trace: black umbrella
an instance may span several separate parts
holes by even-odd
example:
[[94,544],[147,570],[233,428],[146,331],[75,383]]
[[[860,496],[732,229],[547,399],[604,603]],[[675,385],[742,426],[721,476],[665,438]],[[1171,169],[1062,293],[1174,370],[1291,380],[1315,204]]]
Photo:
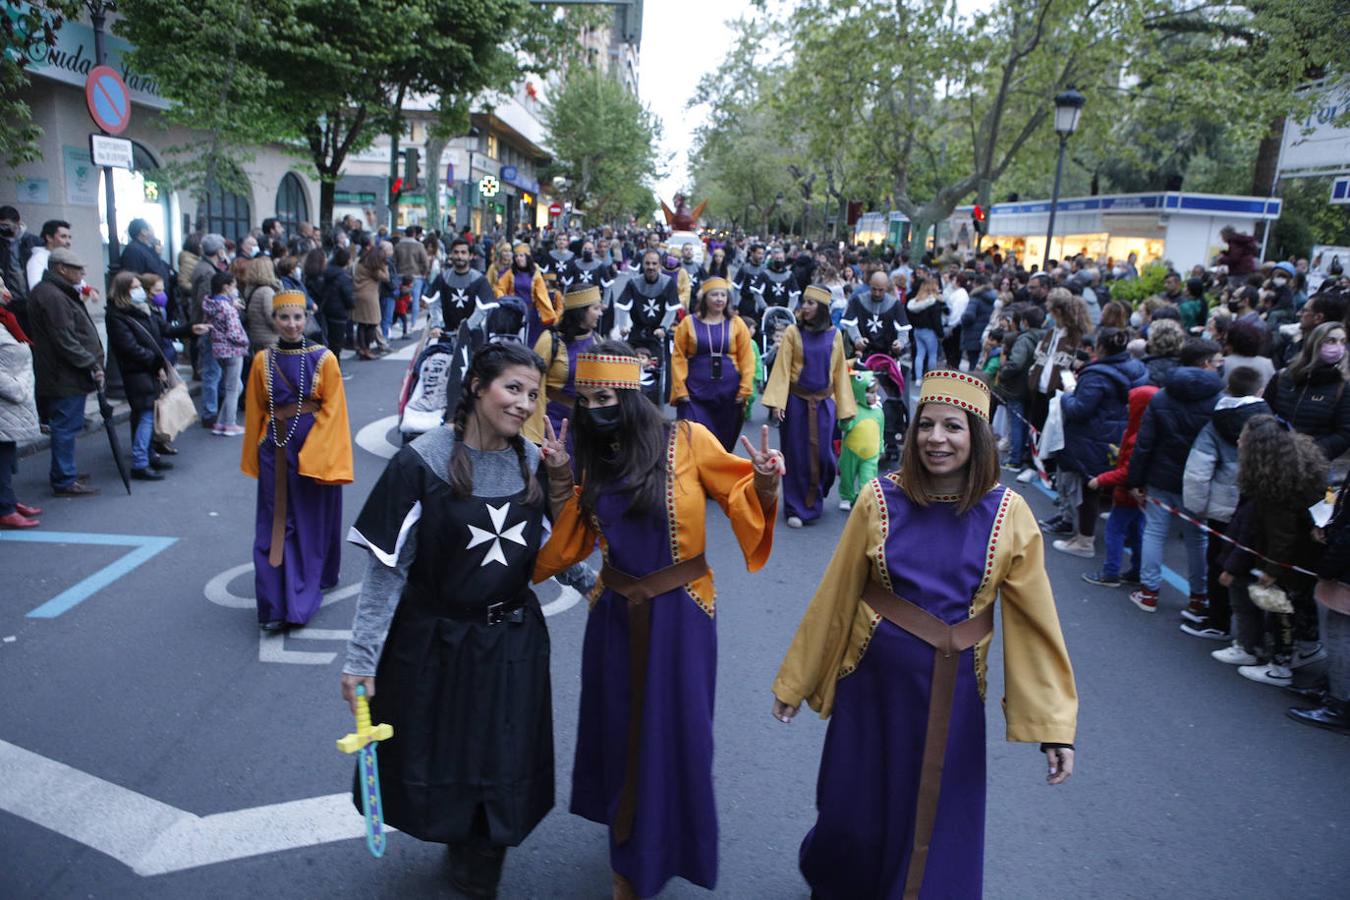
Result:
[[100,387],[98,391],[98,400],[100,413],[113,457],[128,495],[131,495],[130,474],[113,421],[113,408],[107,397],[104,389]]

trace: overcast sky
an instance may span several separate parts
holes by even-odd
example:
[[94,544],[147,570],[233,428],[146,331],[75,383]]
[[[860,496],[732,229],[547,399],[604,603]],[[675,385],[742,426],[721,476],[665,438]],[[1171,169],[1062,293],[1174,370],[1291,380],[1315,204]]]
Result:
[[643,32],[639,63],[639,90],[642,101],[662,120],[664,133],[661,149],[663,155],[674,155],[667,167],[667,175],[656,183],[659,197],[669,203],[674,192],[687,183],[688,167],[687,155],[692,143],[693,130],[705,119],[706,110],[689,111],[687,107],[702,75],[716,68],[731,46],[731,31],[726,23],[751,11],[749,0],[648,0],[644,5]]

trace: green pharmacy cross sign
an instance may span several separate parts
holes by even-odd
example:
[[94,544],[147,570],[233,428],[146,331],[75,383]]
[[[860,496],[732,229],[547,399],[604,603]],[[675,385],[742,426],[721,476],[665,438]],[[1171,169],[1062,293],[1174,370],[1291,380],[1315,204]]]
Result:
[[495,197],[499,192],[499,183],[496,177],[488,175],[482,178],[479,183],[479,190],[482,197],[488,198]]

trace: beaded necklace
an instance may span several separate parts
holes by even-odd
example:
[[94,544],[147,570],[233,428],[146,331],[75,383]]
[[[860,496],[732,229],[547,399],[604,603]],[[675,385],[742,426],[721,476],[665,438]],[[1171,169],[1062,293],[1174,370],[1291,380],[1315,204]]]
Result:
[[291,420],[288,431],[284,440],[277,440],[277,429],[275,424],[274,379],[274,370],[276,366],[276,355],[275,348],[270,348],[268,352],[267,385],[268,412],[271,423],[272,441],[276,447],[281,448],[287,445],[297,430],[300,418],[300,408],[306,396],[305,389],[305,368],[304,360],[307,355],[307,340],[302,336],[301,343],[301,356],[299,366],[297,412]]

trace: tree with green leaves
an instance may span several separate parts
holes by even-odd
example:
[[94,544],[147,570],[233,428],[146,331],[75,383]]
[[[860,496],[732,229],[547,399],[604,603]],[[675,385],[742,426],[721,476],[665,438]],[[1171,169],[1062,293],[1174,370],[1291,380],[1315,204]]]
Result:
[[626,221],[628,217],[649,215],[656,207],[649,184],[659,174],[656,148],[661,132],[659,121],[622,84],[604,71],[577,64],[569,66],[562,81],[543,108],[543,120],[554,159],[544,176],[566,178],[561,194],[592,222]]
[[[562,52],[573,46],[574,22],[525,0],[200,0],[127,0],[119,29],[142,48],[142,60],[159,57],[152,70],[166,97],[185,107],[175,121],[219,138],[219,147],[237,149],[268,139],[281,142],[307,158],[320,180],[320,219],[331,220],[335,185],[350,155],[368,147],[379,134],[400,135],[405,128],[404,102],[414,97],[432,98],[442,133],[464,131],[470,104],[495,90],[505,90],[530,67],[554,65]],[[174,18],[190,31],[203,23],[202,6],[221,13],[221,22],[240,24],[241,36],[232,41],[222,35],[201,39],[175,31]],[[213,60],[195,60],[202,53]]]
[[78,15],[83,7],[79,0],[32,0],[22,6],[12,0],[6,0],[0,14],[0,27],[3,31],[3,50],[0,54],[0,119],[6,123],[0,131],[0,153],[11,168],[42,158],[39,143],[43,131],[32,121],[32,110],[21,95],[30,85],[29,66],[56,44],[56,33],[67,20]]

